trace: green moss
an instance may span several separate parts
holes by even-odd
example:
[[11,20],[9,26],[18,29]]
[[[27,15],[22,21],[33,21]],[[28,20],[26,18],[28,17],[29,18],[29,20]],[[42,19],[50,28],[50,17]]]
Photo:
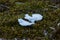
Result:
[[[53,3],[51,3],[49,1],[48,2],[47,1],[36,1],[36,0],[30,2],[29,1],[25,1],[23,2],[23,0],[20,1],[20,0],[18,0],[19,2],[23,2],[24,4],[17,4],[15,3],[16,2],[16,0],[11,0],[8,2],[4,0],[0,1],[1,3],[7,3],[10,4],[9,9],[8,11],[0,12],[0,29],[1,31],[0,31],[0,37],[3,37],[3,38],[15,38],[15,37],[18,37],[19,38],[20,37],[20,38],[26,37],[27,38],[28,37],[28,38],[43,37],[46,38],[46,40],[49,40],[49,36],[46,37],[46,36],[44,36],[43,31],[45,29],[48,31],[48,33],[51,33],[52,32],[51,29],[49,27],[57,27],[57,25],[55,22],[58,19],[59,21],[57,23],[60,21],[60,8],[55,9],[55,8],[51,8],[51,7],[49,7],[48,5],[53,5]],[[17,22],[18,18],[23,18],[26,13],[30,14],[30,15],[34,13],[39,13],[43,15],[43,20],[36,22],[36,24],[32,26],[32,28],[26,28],[26,27],[23,27],[18,24],[18,21]],[[44,10],[46,7],[48,10]],[[13,26],[14,30],[12,29]],[[56,24],[54,25],[54,24]],[[28,31],[27,30],[28,30]],[[26,32],[27,31],[27,32]]]

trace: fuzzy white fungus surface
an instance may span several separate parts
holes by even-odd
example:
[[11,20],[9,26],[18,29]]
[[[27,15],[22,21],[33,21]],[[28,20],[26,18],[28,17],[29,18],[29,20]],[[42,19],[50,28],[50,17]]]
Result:
[[37,21],[42,20],[43,16],[39,14],[32,14],[32,16],[30,16],[27,14],[26,13],[24,18],[32,22],[33,22]]
[[22,26],[29,26],[35,23],[31,23],[22,19],[18,19],[19,24]]
[[22,19],[18,19],[19,24],[22,26],[29,26],[36,23],[34,22],[37,21],[42,20],[43,16],[39,14],[32,14],[32,16],[31,16],[27,14],[26,13],[24,18],[30,21],[31,22],[26,21]]

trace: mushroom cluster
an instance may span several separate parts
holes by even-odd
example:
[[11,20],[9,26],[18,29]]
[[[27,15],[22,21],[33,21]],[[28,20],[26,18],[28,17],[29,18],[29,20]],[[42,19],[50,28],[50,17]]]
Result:
[[[32,14],[32,16],[29,16],[29,14],[25,14],[25,16],[23,20],[22,18],[18,19],[19,24],[22,26],[29,26],[33,24],[35,24],[35,21],[39,21],[39,20],[42,20],[43,16],[39,14]],[[26,19],[25,21],[24,19]],[[26,20],[28,20],[27,22]],[[30,22],[29,22],[30,21]]]

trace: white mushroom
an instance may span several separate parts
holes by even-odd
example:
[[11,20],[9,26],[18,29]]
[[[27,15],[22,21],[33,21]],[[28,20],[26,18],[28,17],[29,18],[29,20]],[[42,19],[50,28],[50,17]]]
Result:
[[32,14],[32,18],[36,21],[42,20],[43,16],[39,14]]
[[22,26],[29,26],[35,23],[31,23],[22,19],[18,19],[19,24]]
[[24,18],[34,23],[36,21],[42,20],[43,16],[39,14],[32,14],[32,17],[27,14],[26,14]]

